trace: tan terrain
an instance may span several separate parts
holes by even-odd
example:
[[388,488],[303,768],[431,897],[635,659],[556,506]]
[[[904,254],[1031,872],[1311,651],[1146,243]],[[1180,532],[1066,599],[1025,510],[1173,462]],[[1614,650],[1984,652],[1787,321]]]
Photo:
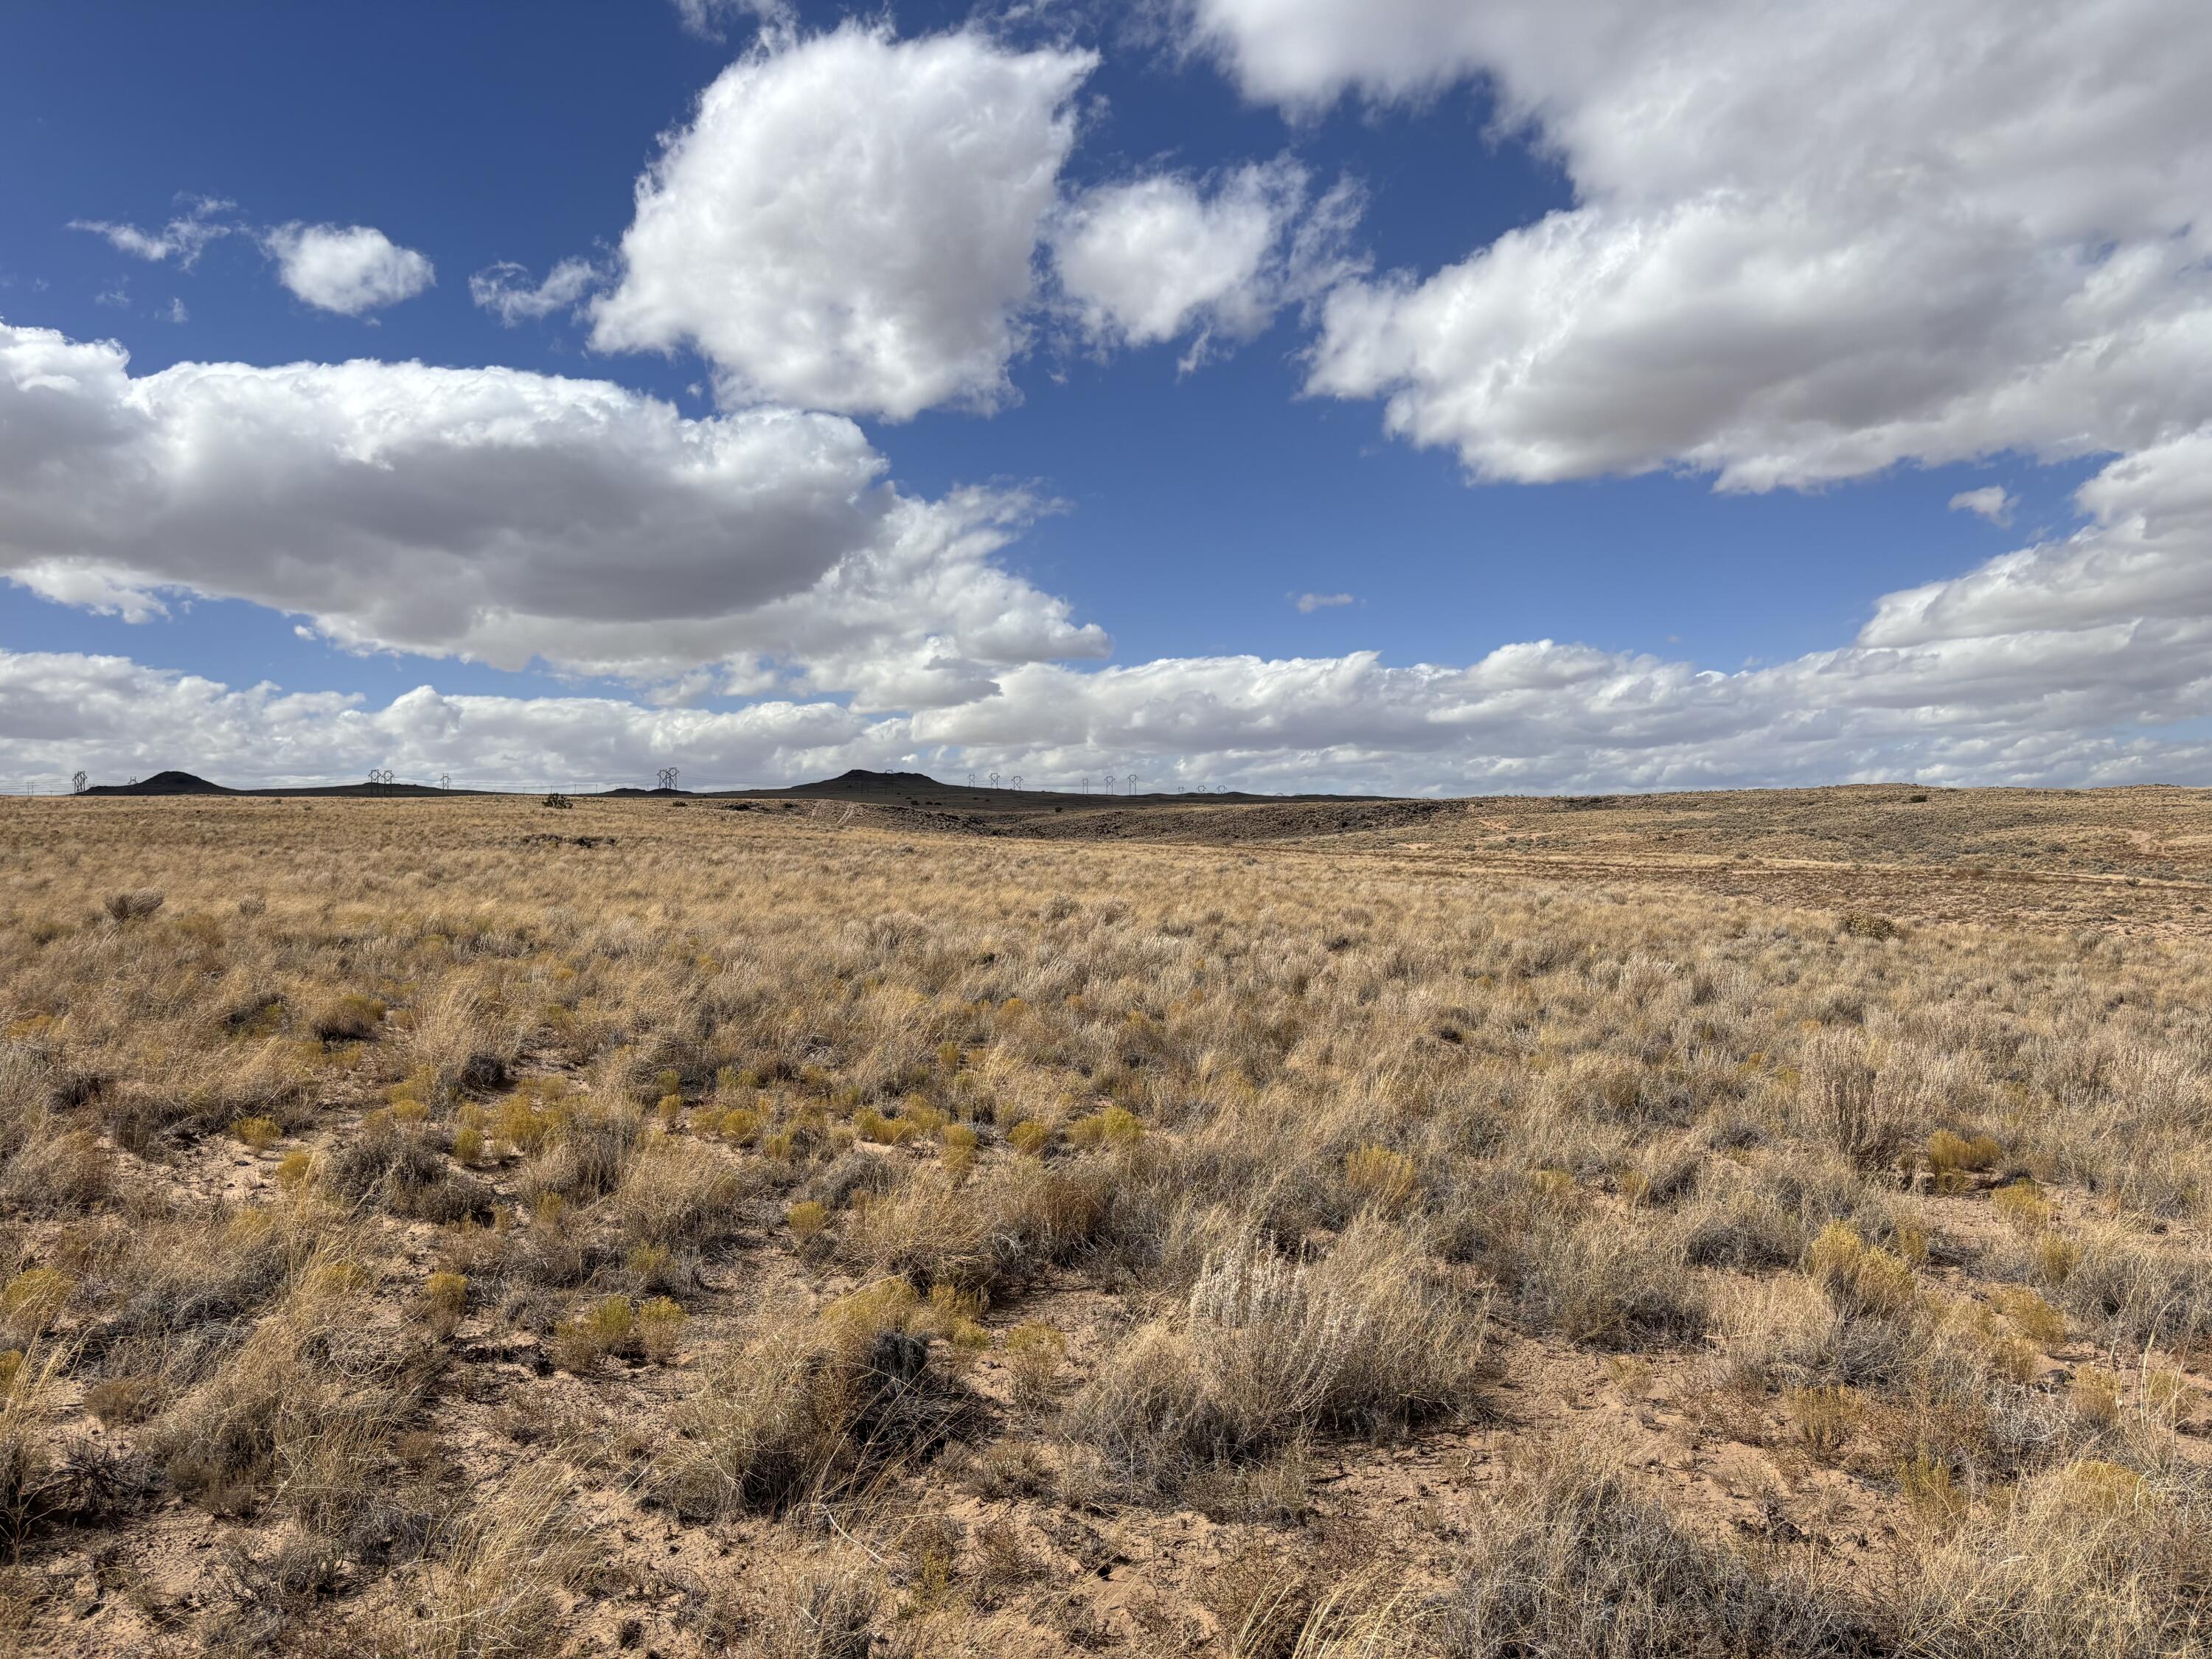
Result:
[[0,1631],[13,1649],[70,1654],[1421,1655],[2172,1655],[2197,1650],[2211,1629],[2212,1147],[2211,799],[2198,791],[1829,791],[1458,802],[1026,798],[895,783],[737,799],[173,798],[0,801]]

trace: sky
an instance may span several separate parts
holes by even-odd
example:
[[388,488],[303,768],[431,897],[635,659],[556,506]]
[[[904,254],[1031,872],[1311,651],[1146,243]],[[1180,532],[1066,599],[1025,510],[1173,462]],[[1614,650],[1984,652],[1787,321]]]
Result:
[[181,767],[234,785],[400,778],[513,787],[786,784],[856,766],[1183,787],[1475,793],[1841,783],[2212,782],[2212,8],[2185,0],[1171,0],[866,6],[749,0],[354,7],[17,2],[0,82],[0,791],[49,791]]

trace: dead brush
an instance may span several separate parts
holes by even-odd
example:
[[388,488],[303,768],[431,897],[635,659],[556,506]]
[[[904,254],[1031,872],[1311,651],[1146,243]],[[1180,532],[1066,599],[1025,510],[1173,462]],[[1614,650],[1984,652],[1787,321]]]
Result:
[[1774,1193],[1761,1184],[1729,1182],[1723,1189],[1701,1193],[1682,1208],[1684,1256],[1691,1266],[1756,1272],[1789,1267],[1800,1261],[1809,1241],[1803,1218],[1781,1203]]
[[2038,1233],[2051,1226],[2055,1218],[2055,1209],[2033,1179],[2024,1177],[1996,1189],[1990,1195],[1993,1208],[2014,1228],[2024,1233]]
[[445,1103],[461,1094],[486,1092],[504,1086],[509,1080],[521,1038],[514,1015],[479,981],[457,974],[416,1009],[404,1039],[410,1064],[427,1074],[427,1093],[434,1100]]
[[[590,1201],[617,1189],[645,1138],[642,1115],[632,1107],[618,1106],[569,1108],[553,1112],[538,1138],[542,1148],[528,1159],[519,1177],[518,1188],[527,1202],[550,1193],[571,1201]],[[501,1117],[502,1132],[510,1127],[508,1118]]]
[[1454,1589],[1430,1628],[1436,1651],[1455,1659],[1489,1659],[1502,1654],[1542,1654],[1565,1659],[1603,1659],[1614,1655],[1844,1655],[1882,1651],[1872,1608],[1843,1589],[1826,1586],[1707,1538],[1681,1523],[1603,1451],[1571,1443],[1528,1457],[1512,1468],[1508,1483],[1488,1493]]
[[410,1218],[447,1223],[489,1212],[490,1194],[482,1182],[457,1170],[429,1139],[389,1120],[364,1124],[362,1133],[322,1164],[320,1186],[331,1198],[349,1205],[381,1208]]
[[[839,1257],[855,1269],[906,1277],[919,1286],[947,1284],[995,1299],[1050,1267],[1077,1260],[1097,1244],[1109,1218],[1113,1172],[1099,1168],[1057,1169],[1025,1158],[1002,1164],[981,1179],[963,1183],[945,1170],[921,1169],[854,1213],[838,1241]],[[1138,1194],[1123,1190],[1124,1206],[1135,1203]]]
[[2142,1656],[2185,1651],[2201,1637],[2203,1585],[2212,1565],[2212,1512],[2203,1478],[2178,1468],[2153,1474],[2092,1461],[2070,1462],[2030,1477],[2004,1503],[1960,1512],[1913,1557],[1893,1614],[1895,1627],[1936,1652],[2041,1659],[2088,1654]]
[[318,1005],[307,1018],[307,1030],[317,1041],[325,1043],[362,1042],[374,1039],[387,1012],[386,1004],[362,993],[345,993],[332,996]]
[[1814,1279],[1845,1312],[1885,1316],[1901,1315],[1913,1306],[1917,1285],[1910,1266],[1889,1251],[1869,1245],[1848,1224],[1830,1223],[1814,1241],[1808,1252],[1807,1269]]
[[1389,1214],[1402,1208],[1413,1194],[1417,1182],[1417,1170],[1412,1159],[1391,1149],[1370,1144],[1358,1147],[1345,1157],[1345,1182],[1357,1206],[1372,1206]]
[[[709,1586],[699,1620],[701,1636],[719,1649],[759,1656],[759,1659],[866,1659],[877,1647],[878,1622],[885,1622],[884,1570],[865,1547],[846,1545],[799,1555],[784,1554]],[[924,1610],[909,1605],[908,1618]]]
[[204,1379],[149,1425],[140,1443],[175,1491],[216,1513],[246,1513],[270,1497],[317,1531],[339,1532],[380,1504],[379,1481],[394,1437],[437,1367],[432,1353],[380,1328],[368,1314],[366,1274],[352,1255],[333,1248],[310,1258],[279,1307]]
[[64,1346],[32,1342],[27,1348],[0,1351],[0,1540],[11,1557],[55,1504],[53,1459],[47,1438],[48,1422],[56,1412],[70,1355]]
[[557,1635],[563,1613],[562,1592],[584,1580],[598,1555],[563,1478],[556,1469],[534,1464],[479,1500],[474,1509],[439,1528],[404,1596],[371,1617],[374,1650],[416,1659],[532,1659]]
[[1310,1567],[1271,1540],[1250,1539],[1232,1551],[1209,1577],[1201,1594],[1204,1604],[1217,1623],[1225,1651],[1242,1659],[1292,1659],[1324,1594],[1324,1585]]
[[1119,1479],[1139,1490],[1169,1495],[1206,1465],[1249,1459],[1320,1428],[1374,1435],[1445,1414],[1477,1413],[1486,1375],[1482,1304],[1437,1284],[1400,1237],[1377,1218],[1363,1218],[1317,1263],[1291,1262],[1261,1238],[1245,1237],[1209,1259],[1191,1291],[1184,1322],[1142,1327],[1101,1360],[1094,1377],[1067,1407],[1066,1431],[1103,1452]]
[[554,1363],[563,1370],[580,1374],[592,1371],[604,1358],[629,1348],[636,1330],[636,1308],[628,1297],[617,1294],[599,1297],[575,1316],[556,1322],[547,1347]]
[[441,1337],[450,1336],[466,1312],[469,1293],[469,1281],[465,1274],[451,1272],[432,1273],[424,1286],[423,1304],[428,1322],[434,1334]]
[[962,1290],[986,1291],[1000,1279],[1002,1247],[994,1237],[991,1215],[974,1189],[960,1187],[941,1171],[922,1171],[909,1177],[854,1215],[840,1241],[840,1255],[856,1268],[881,1276],[899,1276],[921,1286],[948,1285]]
[[1054,1383],[1066,1352],[1066,1338],[1058,1329],[1041,1321],[1027,1321],[1007,1333],[1004,1349],[1016,1406],[1033,1411],[1044,1406],[1052,1397]]
[[1861,1376],[1868,1369],[1850,1346],[1850,1324],[1817,1286],[1804,1278],[1792,1276],[1723,1282],[1714,1293],[1713,1325],[1719,1348],[1717,1362],[1723,1386],[1740,1385],[1761,1400],[1771,1392],[1820,1387],[1841,1372]]
[[330,1540],[289,1527],[279,1534],[273,1547],[258,1553],[234,1540],[228,1545],[222,1568],[222,1597],[203,1620],[198,1634],[209,1648],[266,1649],[283,1643],[298,1624],[313,1618],[343,1588],[343,1551]]
[[1994,1138],[1981,1133],[1968,1138],[1948,1130],[1938,1130],[1929,1137],[1923,1152],[1936,1191],[1946,1193],[1965,1190],[1969,1175],[1990,1169],[2003,1157],[2002,1148]]
[[150,918],[161,908],[165,902],[165,895],[159,890],[149,887],[110,894],[103,902],[103,908],[109,918],[118,924]]
[[1507,1237],[1499,1265],[1510,1288],[1517,1316],[1524,1325],[1595,1346],[1632,1349],[1689,1340],[1702,1332],[1708,1320],[1703,1285],[1689,1267],[1686,1236],[1680,1226],[1663,1220],[1560,1212],[1547,1206],[1533,1210],[1522,1231]]
[[2106,1341],[2130,1348],[2183,1346],[2212,1334],[2212,1259],[2198,1249],[2175,1248],[2123,1224],[2104,1222],[2081,1224],[2074,1241],[2077,1251],[2059,1282],[2049,1287],[2058,1305]]
[[49,1266],[27,1267],[0,1285],[0,1347],[28,1350],[54,1325],[67,1307],[76,1287],[70,1275]]
[[1021,1532],[1010,1516],[994,1515],[975,1528],[973,1540],[974,1572],[979,1600],[986,1607],[1000,1603],[1021,1588],[1046,1576],[1048,1569],[1027,1546]]
[[709,1520],[749,1510],[781,1511],[800,1501],[854,1491],[891,1468],[924,1462],[969,1420],[973,1411],[966,1392],[931,1366],[927,1343],[908,1330],[921,1300],[904,1280],[888,1279],[849,1294],[811,1317],[768,1317],[750,1338],[726,1347],[707,1362],[698,1389],[677,1415],[675,1440],[653,1459],[647,1483],[653,1497],[688,1520]]
[[711,1245],[729,1237],[738,1228],[747,1197],[763,1188],[757,1170],[744,1173],[708,1149],[660,1136],[647,1140],[630,1159],[609,1202],[624,1238],[661,1247],[681,1242],[694,1246]]
[[647,1298],[639,1306],[635,1324],[637,1340],[645,1356],[657,1364],[665,1364],[675,1356],[690,1316],[672,1297],[658,1296]]
[[1802,1069],[1800,1104],[1817,1135],[1858,1170],[1870,1171],[1888,1168],[1902,1148],[1907,1133],[1893,1101],[1885,1093],[1863,1036],[1825,1030],[1808,1042]]
[[28,1218],[79,1215],[112,1206],[116,1192],[114,1158],[95,1133],[84,1128],[61,1129],[50,1120],[43,1120],[21,1142],[0,1169],[0,1212]]
[[586,1229],[576,1218],[574,1207],[556,1191],[540,1194],[532,1208],[529,1224],[499,1253],[500,1262],[513,1276],[540,1287],[565,1287],[581,1283],[592,1269],[592,1256],[586,1245]]
[[1856,1391],[1844,1385],[1794,1389],[1784,1397],[1784,1410],[1798,1441],[1820,1461],[1833,1461],[1863,1417],[1863,1405]]
[[2069,1328],[2063,1315],[2034,1290],[2022,1285],[1999,1290],[1994,1298],[1998,1309],[2025,1338],[2045,1349],[2057,1348],[2066,1341]]
[[1067,1126],[1066,1133],[1069,1143],[1079,1148],[1094,1149],[1102,1146],[1122,1147],[1134,1145],[1146,1134],[1145,1124],[1136,1115],[1121,1106],[1115,1105],[1077,1119]]

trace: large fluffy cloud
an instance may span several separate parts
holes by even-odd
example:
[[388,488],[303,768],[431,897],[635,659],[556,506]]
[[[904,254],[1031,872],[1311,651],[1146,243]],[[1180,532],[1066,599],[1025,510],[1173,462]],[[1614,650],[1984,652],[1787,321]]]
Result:
[[1071,100],[1096,60],[1081,51],[1008,49],[975,30],[901,41],[884,29],[852,25],[808,40],[780,32],[725,70],[639,185],[635,220],[622,240],[620,282],[596,303],[593,343],[603,350],[695,347],[717,368],[726,401],[765,398],[818,409],[906,418],[939,403],[990,406],[1006,396],[1005,364],[1020,345],[1040,227],[1058,198],[1060,172],[1077,136]]
[[2212,10],[2179,0],[1968,0],[1937,6],[1893,0],[1838,7],[1800,0],[1196,0],[1196,26],[1252,95],[1310,106],[1353,88],[1379,100],[1420,94],[1461,77],[1487,77],[1503,114],[1565,162],[1578,201],[1439,271],[1345,287],[1331,299],[1312,369],[1315,391],[1387,399],[1390,427],[1416,442],[1453,447],[1480,476],[1539,481],[1684,464],[1752,489],[1856,476],[1906,459],[1939,462],[2016,447],[2048,457],[2134,449],[2212,417]]
[[756,690],[769,657],[812,685],[920,704],[988,684],[988,664],[1103,651],[1103,637],[993,562],[1021,519],[1021,501],[971,493],[933,504],[902,497],[882,480],[884,463],[848,420],[769,409],[698,421],[616,385],[489,368],[464,370],[368,361],[270,368],[192,362],[134,378],[119,347],[0,325],[0,568],[46,597],[143,616],[160,611],[164,590],[240,599],[304,616],[339,644],[474,658],[509,667],[538,656],[564,668],[642,678],[734,662]]

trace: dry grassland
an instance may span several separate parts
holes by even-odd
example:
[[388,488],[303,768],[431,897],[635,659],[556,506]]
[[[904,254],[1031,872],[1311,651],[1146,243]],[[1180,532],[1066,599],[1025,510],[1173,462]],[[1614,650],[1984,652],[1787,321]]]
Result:
[[554,1654],[1328,1656],[2169,1656],[2198,1650],[2212,1629],[2212,1013],[2203,798],[2174,791],[2006,796],[1846,791],[1594,804],[1484,802],[1413,815],[1197,806],[979,835],[898,823],[897,810],[629,802],[136,800],[0,802],[0,1647],[41,1653],[495,1656]]

